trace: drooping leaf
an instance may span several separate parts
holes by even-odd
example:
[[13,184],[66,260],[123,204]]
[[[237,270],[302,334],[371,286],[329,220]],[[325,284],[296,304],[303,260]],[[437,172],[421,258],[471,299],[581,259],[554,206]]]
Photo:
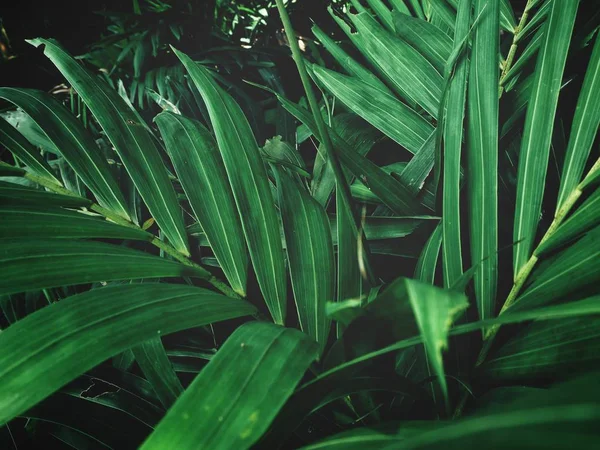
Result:
[[442,226],[440,223],[433,231],[424,246],[416,265],[414,277],[422,282],[434,285],[435,275],[441,247],[442,243]]
[[600,123],[600,37],[596,36],[595,43],[580,93],[571,129],[561,180],[556,210],[558,211],[576,186],[581,181],[581,177]]
[[141,447],[144,450],[172,447],[183,450],[197,448],[226,449],[235,448],[240,450],[250,448],[266,430],[293,391],[311,362],[317,357],[317,345],[305,335],[296,330],[283,328],[272,324],[253,322],[244,325],[236,330],[196,378]]
[[476,301],[480,319],[487,319],[494,314],[497,282],[497,273],[498,221],[497,217],[498,185],[498,91],[499,63],[498,59],[499,39],[499,1],[474,0],[474,17],[480,17],[479,23],[474,32],[468,83],[468,102],[467,161],[470,227],[471,260],[482,261],[474,277]]
[[50,206],[60,206],[72,208],[85,207],[90,206],[92,202],[86,199],[76,196],[71,196],[56,194],[8,182],[0,181],[0,203],[4,206],[40,205],[45,207]]
[[379,90],[360,81],[339,74],[314,64],[313,70],[319,81],[336,97],[357,114],[412,153],[417,153],[435,128],[414,111],[388,93]]
[[58,239],[30,239],[24,240],[9,240],[0,247],[0,267],[4,275],[0,280],[0,295],[53,287],[117,280],[149,278],[190,276],[195,277],[206,278],[211,275],[204,269],[191,267],[142,252],[119,246],[104,243],[87,241],[74,241]]
[[25,411],[76,377],[108,358],[136,344],[159,334],[166,334],[192,327],[255,313],[255,308],[247,302],[226,297],[204,289],[182,285],[149,284],[145,285],[124,285],[92,290],[63,300],[42,309],[19,321],[0,333],[0,378],[2,386],[0,393],[0,423],[4,423]]
[[545,25],[545,35],[538,54],[531,97],[528,106],[524,133],[519,157],[517,193],[513,237],[515,243],[514,258],[514,276],[517,280],[521,269],[528,261],[532,253],[540,216],[550,149],[551,139],[561,82],[570,40],[577,12],[578,2],[564,2],[551,0],[549,15]]
[[233,98],[219,87],[206,69],[200,67],[186,55],[175,50],[176,54],[184,65],[206,104],[239,213],[254,269],[266,303],[275,322],[281,324],[285,322],[286,308],[286,276],[278,221],[265,167],[259,152],[258,145],[247,120]]
[[56,178],[47,162],[43,159],[38,150],[20,133],[4,119],[0,116],[0,144],[1,144],[28,167],[31,172],[39,176],[47,179],[57,184],[61,185],[60,181]]
[[24,110],[38,125],[81,179],[90,189],[97,199],[99,204],[109,209],[125,219],[129,219],[125,201],[111,173],[109,166],[93,139],[74,115],[49,94],[38,90],[10,88],[0,88],[0,97],[10,101]]
[[[463,122],[465,114],[467,78],[469,70],[469,60],[466,54],[457,60],[453,78],[449,81],[447,106],[444,131],[443,171],[442,230],[442,249],[444,286],[449,288],[463,273],[461,226],[460,197],[460,178],[463,132]],[[465,36],[469,33],[471,6],[470,0],[461,0],[458,5],[457,18],[453,47],[455,51]]]
[[334,296],[334,283],[335,277],[333,247],[328,217],[322,206],[317,202],[282,169],[276,169],[277,188],[285,236],[290,274],[301,329],[319,343],[321,350],[325,347],[330,329],[330,323],[325,313],[325,302],[332,300]]
[[177,398],[182,394],[184,390],[172,367],[160,337],[154,337],[132,348],[136,360],[145,377],[151,384],[156,394],[165,408],[170,408]]
[[109,222],[100,218],[81,213],[58,208],[50,208],[41,206],[0,206],[0,240],[23,238],[50,239],[104,238],[150,241],[154,236],[138,228],[127,227]]
[[148,132],[144,124],[139,123],[139,118],[117,93],[86,70],[53,40],[35,39],[28,42],[35,46],[44,45],[44,52],[52,61],[79,94],[102,128],[113,145],[150,212],[170,242],[178,251],[187,256],[189,253],[182,215],[174,190],[154,139]]
[[240,221],[225,169],[215,141],[209,131],[198,122],[173,113],[163,112],[155,118],[176,171],[193,211],[209,241],[211,247],[233,290],[245,297],[248,263],[247,252]]

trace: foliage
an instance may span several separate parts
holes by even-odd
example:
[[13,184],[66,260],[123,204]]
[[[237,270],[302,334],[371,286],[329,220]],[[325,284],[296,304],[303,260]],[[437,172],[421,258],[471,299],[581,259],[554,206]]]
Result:
[[[98,65],[109,41],[133,65],[107,76],[85,66],[51,39],[33,39],[64,77],[72,94],[66,99],[30,89],[0,88],[0,97],[17,107],[0,114],[0,145],[7,150],[0,165],[0,313],[0,435],[7,448],[49,442],[67,448],[473,448],[477,447],[562,448],[599,443],[600,239],[598,132],[600,120],[600,14],[588,14],[583,1],[529,0],[521,12],[509,0],[375,0],[336,2],[329,12],[345,38],[339,41],[315,25],[312,50],[302,51],[281,0],[268,4],[270,21],[278,8],[306,96],[298,101],[287,94],[279,66],[256,64],[243,89],[228,65],[240,49],[227,49],[219,61],[196,56],[183,43],[178,2],[134,2],[134,16],[119,17],[101,57],[83,58]],[[141,86],[144,45],[169,57],[169,67],[158,64],[155,82]],[[261,61],[261,48],[254,39],[240,66]],[[232,2],[214,3],[226,12],[219,26],[233,29]]]

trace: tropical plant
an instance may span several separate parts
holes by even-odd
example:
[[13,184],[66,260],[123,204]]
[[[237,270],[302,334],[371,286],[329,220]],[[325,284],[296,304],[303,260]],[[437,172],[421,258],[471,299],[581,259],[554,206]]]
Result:
[[[583,1],[528,0],[517,23],[509,0],[353,0],[330,11],[351,45],[338,42],[315,25],[313,32],[321,46],[317,64],[302,53],[282,0],[275,1],[307,96],[298,103],[263,85],[278,101],[273,122],[280,135],[257,139],[253,121],[220,83],[224,79],[180,50],[173,50],[192,88],[198,115],[188,117],[172,102],[162,103],[165,110],[147,124],[128,100],[77,61],[53,40],[35,38],[86,107],[69,109],[50,94],[28,89],[0,88],[0,97],[20,108],[0,116],[0,142],[13,156],[0,164],[1,255],[0,420],[7,445],[48,440],[68,448],[312,448],[568,448],[598,444],[600,317],[600,189],[600,161],[596,152],[600,114],[600,15],[587,13]],[[297,119],[299,127],[289,133],[282,108]]]

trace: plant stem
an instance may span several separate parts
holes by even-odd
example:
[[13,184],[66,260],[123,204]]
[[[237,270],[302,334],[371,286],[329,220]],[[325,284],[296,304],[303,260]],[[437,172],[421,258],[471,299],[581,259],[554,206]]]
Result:
[[[584,178],[582,182],[574,189],[557,212],[550,226],[544,235],[528,261],[522,268],[518,274],[511,290],[500,311],[499,316],[503,314],[516,300],[521,290],[529,276],[539,260],[537,252],[541,245],[556,233],[560,226],[568,215],[583,193],[583,186],[588,178],[600,170],[600,157]],[[493,325],[484,337],[484,343],[476,361],[475,367],[480,366],[485,360],[491,348],[495,338],[500,328],[500,325]],[[454,413],[454,418],[460,416],[468,398],[468,392],[461,399]]]
[[503,67],[499,81],[500,86],[499,89],[499,96],[501,97],[504,89],[503,85],[506,75],[512,66],[516,52],[518,43],[520,37],[520,33],[526,25],[531,7],[534,0],[528,0],[523,13],[513,35],[513,40],[507,57]]
[[[189,267],[193,267],[199,274],[201,279],[205,280],[222,293],[229,297],[236,298],[241,298],[233,289],[213,275],[207,270],[182,254],[169,244],[160,240],[158,237],[145,231],[149,237],[148,242],[162,250],[181,263]],[[116,214],[110,210],[90,201],[90,203],[87,208],[103,216],[116,224],[130,228],[144,231],[143,229],[126,219]],[[26,173],[22,176],[58,194],[79,198],[83,198],[48,179],[30,173]]]
[[[362,232],[360,225],[360,219],[356,214],[352,207],[352,199],[349,186],[345,181],[345,176],[338,158],[326,125],[321,115],[317,99],[312,88],[309,76],[305,66],[303,57],[290,19],[282,0],[275,0],[278,10],[294,60],[316,124],[320,137],[321,142],[324,146],[333,170],[336,181],[336,185],[341,194],[341,198],[343,203],[343,207],[350,211],[357,234]],[[365,248],[364,258],[365,268],[370,281],[374,282],[374,277],[369,263],[367,257],[368,248]]]

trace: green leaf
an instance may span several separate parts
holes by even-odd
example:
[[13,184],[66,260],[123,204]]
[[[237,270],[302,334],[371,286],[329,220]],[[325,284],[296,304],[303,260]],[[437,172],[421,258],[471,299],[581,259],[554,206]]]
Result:
[[138,228],[121,226],[84,213],[43,206],[5,206],[0,206],[0,215],[2,219],[0,223],[0,240],[22,238],[51,239],[95,238],[124,239],[151,241],[154,236]]
[[433,126],[411,109],[386,92],[365,84],[361,81],[350,78],[324,68],[314,65],[313,70],[317,78],[332,94],[353,111],[393,140],[404,147],[413,154],[417,153],[434,130]]
[[325,302],[334,299],[334,281],[335,277],[333,247],[328,217],[322,206],[315,200],[282,169],[276,169],[277,188],[285,237],[291,281],[301,329],[319,343],[321,352],[325,347],[330,329],[330,322],[325,313]]
[[60,181],[55,177],[50,167],[42,157],[37,149],[20,133],[4,119],[0,116],[0,143],[24,164],[28,167],[31,172],[43,178],[45,178],[61,186]]
[[66,241],[58,239],[42,240],[29,239],[4,242],[0,250],[0,266],[4,274],[0,281],[0,295],[53,287],[117,280],[149,278],[193,276],[205,278],[211,275],[203,269],[188,266],[124,247],[99,242],[75,241]]
[[367,2],[372,11],[376,14],[382,24],[386,27],[388,31],[393,32],[394,30],[394,23],[391,11],[388,8],[383,2],[382,0],[367,0]]
[[92,202],[84,198],[76,196],[71,196],[55,194],[48,192],[12,183],[0,181],[0,203],[4,206],[40,205],[45,207],[50,206],[61,206],[70,208],[85,207],[90,206]]
[[385,30],[367,13],[348,14],[356,29],[356,33],[352,33],[346,26],[349,36],[359,50],[400,96],[408,95],[408,100],[415,101],[434,117],[438,114],[442,91],[442,77],[429,61],[410,45]]
[[501,80],[501,84],[504,86],[508,86],[511,80],[522,72],[525,66],[537,53],[545,35],[545,29],[539,29],[532,39],[527,45],[519,57],[511,68]]
[[497,283],[498,213],[497,209],[498,193],[498,92],[499,62],[498,58],[499,38],[499,1],[474,0],[474,17],[481,17],[473,39],[468,86],[468,108],[467,163],[470,223],[471,261],[482,261],[474,277],[477,307],[480,319],[487,319],[494,314]]
[[571,129],[560,186],[556,211],[560,210],[565,201],[581,180],[586,162],[589,156],[600,122],[600,37],[597,36],[580,93]]
[[[419,214],[423,209],[414,198],[408,189],[366,158],[349,148],[333,129],[329,131],[335,148],[345,150],[338,153],[339,161],[356,177],[365,177],[368,181],[369,186],[378,197],[391,209],[399,215],[412,215]],[[310,129],[315,136],[319,136],[316,126],[309,112],[279,95],[278,97],[283,106],[287,110]]]
[[99,204],[114,212],[125,219],[129,218],[125,201],[105,159],[91,136],[87,132],[80,121],[76,117],[49,94],[36,90],[9,88],[0,88],[0,97],[5,99],[20,107],[35,121],[81,179],[90,189],[97,199]]
[[145,124],[140,123],[137,115],[116,92],[86,70],[53,40],[35,39],[28,42],[35,46],[44,45],[44,52],[52,61],[78,93],[91,111],[113,145],[150,212],[172,245],[185,256],[189,254],[182,215],[174,190],[154,139],[145,128]]
[[375,75],[369,70],[364,67],[343,50],[340,46],[316,25],[313,25],[312,32],[325,48],[344,70],[350,75],[373,87],[390,94],[392,93],[387,86]]
[[222,449],[246,449],[251,447],[267,429],[298,383],[311,362],[317,357],[318,350],[316,344],[299,331],[265,323],[252,322],[239,327],[195,379],[142,446],[141,450],[176,448],[182,450],[199,448]]
[[[455,281],[460,278],[463,272],[460,199],[460,179],[463,132],[463,124],[465,113],[467,78],[469,70],[469,61],[467,55],[462,55],[456,63],[453,78],[449,80],[446,116],[445,116],[443,161],[442,240],[443,275],[445,287],[452,286]],[[471,5],[471,0],[461,0],[458,7],[453,48],[456,52],[463,39],[469,32]]]
[[530,284],[511,306],[507,311],[514,311],[533,307],[542,304],[546,304],[563,296],[580,291],[589,286],[593,286],[600,278],[600,227],[596,227],[586,234],[583,238],[542,265],[531,275],[532,279]]
[[186,55],[174,49],[176,54],[182,62],[206,104],[236,203],[252,261],[259,284],[269,310],[275,322],[281,324],[285,322],[286,308],[286,275],[278,220],[266,170],[259,151],[258,145],[247,120],[242,111],[233,98],[218,86],[207,70],[198,65]]
[[426,283],[433,285],[442,242],[442,228],[441,224],[434,229],[426,243],[418,260],[415,270],[414,278]]
[[585,232],[600,224],[600,189],[598,189],[578,207],[574,214],[567,219],[548,239],[540,243],[534,253],[539,256],[546,254],[553,250],[570,242]]
[[444,68],[452,50],[452,41],[447,34],[434,25],[421,19],[411,17],[402,13],[395,13],[394,18],[395,34],[415,48],[436,68],[439,73],[443,73]]
[[524,133],[519,157],[517,195],[513,235],[515,244],[514,259],[514,277],[517,278],[521,269],[527,262],[531,256],[540,217],[554,121],[563,72],[577,10],[578,2],[564,2],[552,0],[548,19],[544,25],[545,35],[539,52],[534,76],[533,89],[528,106]]
[[[542,377],[551,377],[555,379],[559,377],[572,376],[577,372],[599,366],[600,360],[600,316],[585,316],[552,321],[534,322],[509,339],[498,351],[488,357],[486,362],[481,366],[481,375],[491,379],[511,380],[538,379]],[[597,296],[596,301],[600,300]]]
[[248,257],[239,216],[235,206],[235,202],[223,163],[216,142],[208,130],[198,122],[173,113],[163,112],[155,118],[180,181],[194,213],[202,228],[219,263],[233,290],[245,297],[248,266]]
[[154,337],[132,348],[136,361],[145,377],[151,384],[155,392],[162,404],[166,409],[170,408],[181,394],[183,393],[184,389],[176,375],[170,362],[160,337]]
[[160,334],[165,334],[232,318],[253,314],[256,310],[251,304],[219,295],[207,290],[183,285],[150,284],[146,285],[124,285],[92,290],[63,300],[42,309],[15,323],[0,333],[0,423],[4,423],[25,411],[76,377],[114,355],[138,343]]

